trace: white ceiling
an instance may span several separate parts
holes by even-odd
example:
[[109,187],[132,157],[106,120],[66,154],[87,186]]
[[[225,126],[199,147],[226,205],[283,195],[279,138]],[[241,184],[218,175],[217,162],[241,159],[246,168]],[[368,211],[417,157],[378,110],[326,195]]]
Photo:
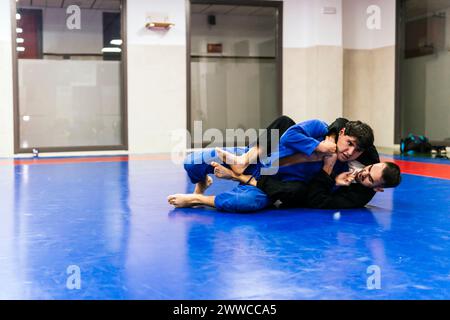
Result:
[[65,8],[71,5],[77,5],[84,9],[91,9],[114,10],[120,10],[120,0],[18,0],[18,6],[30,7],[51,8]]
[[242,15],[249,16],[247,15],[258,16],[273,16],[276,12],[276,8],[272,7],[265,7],[247,6],[225,5],[201,4],[192,4],[191,7],[191,13],[195,14],[216,15]]

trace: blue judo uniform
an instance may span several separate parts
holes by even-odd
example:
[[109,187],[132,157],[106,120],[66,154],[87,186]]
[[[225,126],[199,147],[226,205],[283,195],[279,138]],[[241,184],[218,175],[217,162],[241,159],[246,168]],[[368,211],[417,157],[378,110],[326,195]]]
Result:
[[[280,137],[279,150],[271,155],[271,163],[275,160],[290,156],[297,153],[302,153],[307,155],[311,155],[328,132],[328,127],[326,123],[320,120],[309,120],[297,124],[291,127]],[[246,212],[257,211],[268,207],[271,203],[270,199],[263,191],[256,187],[244,184],[240,184],[228,192],[225,192],[217,195],[215,199],[215,205],[218,210],[230,212]],[[220,163],[216,153],[214,149],[207,149],[202,151],[194,152],[188,155],[184,163],[184,167],[192,183],[197,183],[205,180],[207,175],[214,173],[214,168],[209,164],[214,161]],[[320,171],[323,165],[322,162],[311,162],[279,167],[276,176],[283,181],[302,181],[306,183]],[[264,165],[260,163],[250,165],[243,174],[251,175],[257,179],[259,178],[261,169]],[[250,149],[245,147],[243,148],[226,148],[226,150],[235,154],[241,155]]]

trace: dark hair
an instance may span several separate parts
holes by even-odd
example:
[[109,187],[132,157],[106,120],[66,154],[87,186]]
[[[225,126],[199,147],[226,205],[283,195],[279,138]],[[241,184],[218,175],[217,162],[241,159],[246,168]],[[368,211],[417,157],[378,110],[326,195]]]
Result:
[[382,174],[382,178],[383,182],[382,187],[387,188],[394,188],[398,186],[400,184],[401,180],[401,172],[399,167],[397,164],[390,162],[385,162],[386,166],[383,170]]
[[372,146],[374,142],[374,136],[372,128],[368,125],[360,121],[348,121],[345,126],[345,135],[353,137],[357,139],[357,145],[361,150],[365,150]]

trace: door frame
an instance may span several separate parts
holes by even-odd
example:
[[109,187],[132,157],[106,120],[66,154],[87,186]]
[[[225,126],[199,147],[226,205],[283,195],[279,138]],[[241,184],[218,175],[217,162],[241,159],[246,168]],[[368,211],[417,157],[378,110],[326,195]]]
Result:
[[[403,6],[404,0],[396,0],[396,33],[395,64],[395,109],[394,142],[396,144],[400,144],[402,137],[402,128],[403,124],[402,119],[402,114],[403,112],[401,103],[402,103],[401,93],[402,85],[402,75],[401,62],[403,53],[404,29],[402,24],[404,23],[402,14],[404,13]],[[446,140],[434,140],[430,142],[434,145],[445,146],[450,147],[450,141]]]
[[[272,7],[277,9],[278,16],[277,19],[277,44],[275,54],[276,58],[277,78],[277,93],[278,99],[277,110],[280,116],[282,114],[283,98],[283,1],[249,0],[186,0],[186,28],[187,32],[186,51],[186,81],[187,85],[186,124],[187,131],[192,135],[191,120],[191,41],[191,13],[190,6],[193,4],[229,5],[260,7]],[[195,143],[191,141],[191,145],[186,146],[191,149]]]

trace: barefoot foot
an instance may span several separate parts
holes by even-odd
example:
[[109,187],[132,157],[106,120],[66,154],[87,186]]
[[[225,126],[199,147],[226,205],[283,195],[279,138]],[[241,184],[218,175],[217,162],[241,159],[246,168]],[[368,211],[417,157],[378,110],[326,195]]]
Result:
[[195,194],[174,194],[167,197],[169,204],[170,204],[177,208],[185,208],[192,207],[199,204],[197,197]]
[[227,164],[230,165],[232,171],[239,175],[243,173],[248,166],[249,164],[248,157],[244,154],[240,156],[237,156],[229,152],[219,148],[215,148],[215,150],[218,156],[222,161],[222,162]]
[[230,180],[231,180],[235,177],[235,173],[232,170],[225,167],[218,163],[214,162],[211,163],[211,164],[214,168],[214,175],[219,178]]

